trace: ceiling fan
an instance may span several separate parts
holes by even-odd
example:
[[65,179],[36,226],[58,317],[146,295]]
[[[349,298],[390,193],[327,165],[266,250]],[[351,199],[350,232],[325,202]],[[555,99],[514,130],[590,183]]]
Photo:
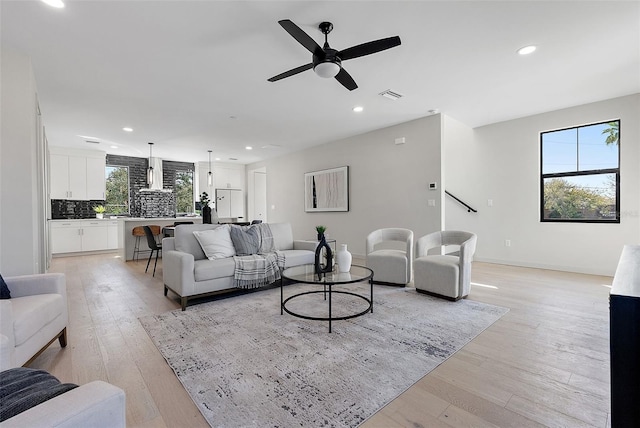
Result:
[[317,75],[326,78],[333,77],[350,91],[358,87],[354,80],[342,66],[342,61],[348,60],[379,52],[402,44],[400,38],[396,36],[377,40],[358,45],[339,51],[331,48],[327,42],[328,34],[333,30],[333,24],[329,22],[321,22],[318,27],[325,36],[325,42],[322,48],[306,33],[290,20],[286,19],[278,21],[281,26],[295,39],[303,46],[312,53],[312,62],[290,70],[272,77],[267,81],[274,82],[286,78],[310,69],[314,70]]

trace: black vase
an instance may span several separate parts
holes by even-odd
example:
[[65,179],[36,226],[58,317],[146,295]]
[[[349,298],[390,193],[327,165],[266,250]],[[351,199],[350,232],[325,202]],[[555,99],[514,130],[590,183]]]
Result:
[[212,215],[212,209],[208,206],[202,207],[203,224],[211,224],[212,222],[212,218],[211,213]]
[[[325,273],[332,272],[333,268],[333,256],[331,248],[327,243],[325,238],[323,234],[316,249],[315,254],[315,260],[314,264],[315,272],[318,276],[319,281]],[[326,264],[322,262],[323,252],[324,248],[325,254]]]

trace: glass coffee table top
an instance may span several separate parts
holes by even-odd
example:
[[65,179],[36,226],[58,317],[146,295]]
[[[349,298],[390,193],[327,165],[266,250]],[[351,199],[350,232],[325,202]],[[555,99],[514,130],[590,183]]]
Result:
[[367,280],[371,278],[373,274],[372,270],[364,266],[352,265],[350,271],[346,273],[342,273],[335,271],[324,274],[320,277],[315,273],[313,264],[296,266],[286,269],[281,273],[284,278],[300,283],[315,284],[345,284],[358,282]]

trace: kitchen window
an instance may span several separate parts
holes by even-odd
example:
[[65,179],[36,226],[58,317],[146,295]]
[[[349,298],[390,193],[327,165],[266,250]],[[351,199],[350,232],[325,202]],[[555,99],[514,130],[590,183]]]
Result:
[[619,168],[620,120],[609,121],[540,133],[541,149],[541,222],[620,223],[620,173]]
[[194,211],[193,181],[194,174],[193,170],[176,170],[175,186],[176,208],[176,215],[187,214],[192,214]]
[[106,197],[105,204],[106,212],[110,214],[117,215],[129,214],[130,201],[129,188],[129,168],[125,166],[106,165],[105,169],[106,185]]

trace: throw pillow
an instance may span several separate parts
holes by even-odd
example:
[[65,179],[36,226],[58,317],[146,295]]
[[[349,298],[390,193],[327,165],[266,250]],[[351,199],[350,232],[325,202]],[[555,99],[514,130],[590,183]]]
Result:
[[250,227],[246,229],[240,226],[231,225],[231,238],[237,255],[242,256],[256,254],[259,252],[260,245],[260,241],[257,228]]
[[200,244],[206,256],[209,260],[231,257],[236,255],[235,248],[230,236],[230,230],[228,225],[224,225],[214,229],[201,231],[193,231],[193,234]]
[[0,275],[0,299],[9,299],[11,298],[10,291],[6,283],[2,277],[1,273]]

